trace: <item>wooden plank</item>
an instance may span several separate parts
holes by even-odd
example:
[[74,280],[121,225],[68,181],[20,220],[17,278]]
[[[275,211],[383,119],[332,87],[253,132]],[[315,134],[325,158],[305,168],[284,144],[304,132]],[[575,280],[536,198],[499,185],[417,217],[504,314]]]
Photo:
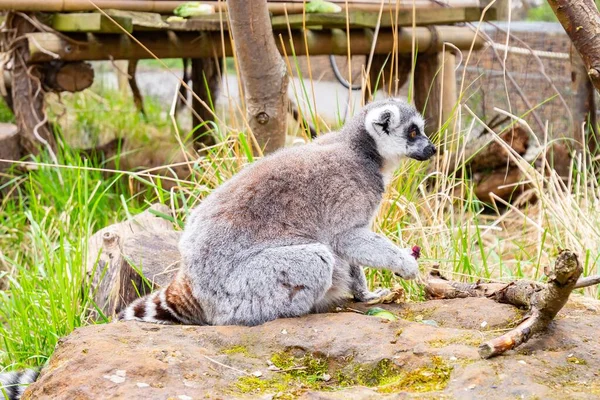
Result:
[[157,13],[133,11],[128,11],[109,9],[105,11],[109,16],[114,17],[127,18],[131,19],[134,30],[144,30],[147,28],[155,29],[168,28],[169,24],[163,21],[161,14]]
[[104,15],[97,13],[58,13],[53,15],[52,22],[52,27],[56,30],[62,32],[75,32],[98,33],[123,33],[123,29],[130,33],[134,30],[131,18],[113,16],[114,22]]
[[[443,25],[464,22],[478,21],[482,14],[482,9],[478,7],[460,8],[420,9],[416,12],[415,26],[431,25]],[[297,14],[271,17],[273,29],[286,29],[288,25],[292,28],[297,28],[319,26],[326,28],[346,28],[346,13],[322,13],[305,15]],[[353,11],[348,14],[350,28],[375,28],[378,24],[379,12],[371,12]],[[397,26],[413,26],[413,15],[412,10],[400,10],[396,19],[391,13],[383,13],[380,28],[386,28]],[[495,16],[495,10],[491,9],[486,14],[483,20],[493,20]]]
[[169,26],[169,29],[176,31],[221,31],[221,25],[226,32],[228,29],[228,17],[227,13],[215,13],[186,19],[185,21],[174,21],[168,22]]

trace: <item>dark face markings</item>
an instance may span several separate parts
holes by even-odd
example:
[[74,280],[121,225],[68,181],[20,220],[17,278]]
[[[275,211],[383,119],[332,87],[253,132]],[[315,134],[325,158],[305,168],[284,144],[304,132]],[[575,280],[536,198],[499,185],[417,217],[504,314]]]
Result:
[[378,122],[375,122],[375,124],[381,127],[382,131],[386,133],[388,136],[390,133],[390,128],[391,112],[387,111],[383,111],[385,112],[382,112],[380,118]]

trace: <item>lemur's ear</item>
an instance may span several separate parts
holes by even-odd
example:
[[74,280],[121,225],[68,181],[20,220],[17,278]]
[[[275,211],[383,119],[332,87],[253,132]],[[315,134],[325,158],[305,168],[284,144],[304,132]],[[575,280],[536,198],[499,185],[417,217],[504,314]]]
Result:
[[378,119],[374,121],[373,122],[373,126],[375,130],[379,133],[384,133],[388,135],[390,134],[390,122],[392,117],[392,113],[390,111],[386,110],[381,112]]

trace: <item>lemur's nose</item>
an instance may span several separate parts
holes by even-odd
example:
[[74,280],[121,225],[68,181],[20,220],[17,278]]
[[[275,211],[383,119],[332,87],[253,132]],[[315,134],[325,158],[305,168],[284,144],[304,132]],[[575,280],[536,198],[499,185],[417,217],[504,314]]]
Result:
[[429,158],[433,156],[436,152],[437,151],[436,147],[432,144],[428,144],[424,150],[424,152],[427,158]]

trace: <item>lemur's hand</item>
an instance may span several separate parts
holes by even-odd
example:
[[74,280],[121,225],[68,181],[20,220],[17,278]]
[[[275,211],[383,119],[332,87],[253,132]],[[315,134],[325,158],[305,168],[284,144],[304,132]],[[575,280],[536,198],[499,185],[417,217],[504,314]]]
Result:
[[404,249],[400,249],[401,256],[401,266],[398,270],[394,271],[395,275],[407,280],[416,278],[419,272],[419,267],[415,256],[414,255],[414,248],[408,248]]

